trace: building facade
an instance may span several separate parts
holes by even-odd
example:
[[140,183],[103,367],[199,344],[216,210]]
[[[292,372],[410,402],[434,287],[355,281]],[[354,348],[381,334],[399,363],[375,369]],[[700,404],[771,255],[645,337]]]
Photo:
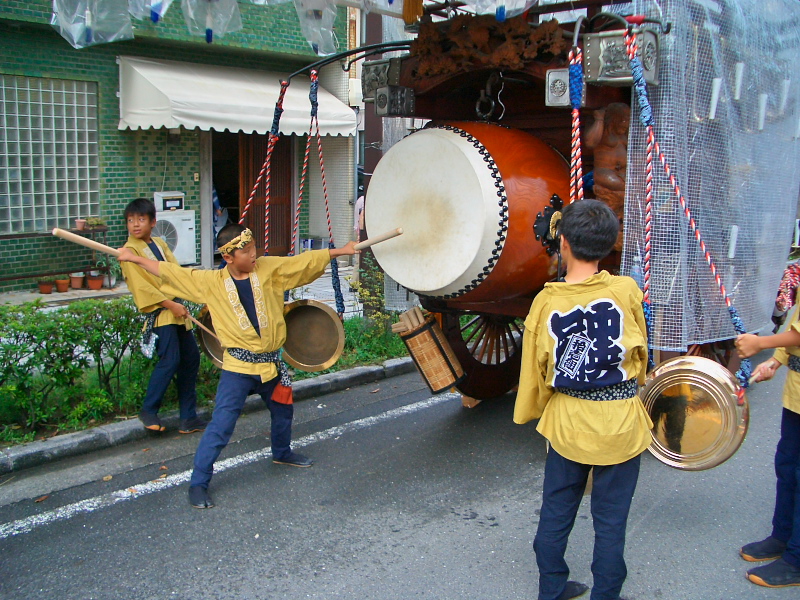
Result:
[[[257,76],[274,82],[275,97],[266,89],[261,108],[272,114],[279,78],[317,60],[301,31],[293,3],[270,7],[239,2],[244,28],[208,45],[203,37],[189,35],[177,2],[161,22],[134,21],[134,39],[75,49],[50,25],[51,0],[7,0],[0,5],[0,219],[0,291],[33,289],[38,276],[84,270],[95,260],[90,251],[51,236],[52,227],[74,228],[76,218],[98,217],[108,226],[98,239],[118,248],[127,237],[122,213],[127,202],[137,197],[152,197],[158,192],[180,192],[184,198],[183,210],[194,218],[194,229],[186,228],[181,244],[195,244],[191,262],[210,268],[214,262],[212,191],[214,186],[230,221],[236,222],[249,196],[255,196],[246,223],[260,233],[263,229],[264,185],[251,193],[266,152],[266,129],[257,125],[252,105],[233,110],[234,117],[223,118],[221,110],[179,115],[177,126],[171,114],[150,115],[145,123],[131,126],[121,114],[121,105],[148,112],[158,101],[175,113],[181,101],[165,86],[154,85],[154,92],[140,95],[141,83],[122,90],[120,66],[131,63],[177,69],[189,82],[194,71],[211,77],[207,89],[182,89],[183,94],[194,99],[243,97],[236,87]],[[355,194],[355,116],[348,106],[348,76],[336,63],[321,71],[320,120],[328,197],[337,246],[352,238],[352,204]],[[270,254],[286,254],[290,249],[308,123],[284,128],[272,160]],[[302,201],[298,238],[329,238],[315,141]],[[347,9],[341,9],[337,18],[338,40],[347,40]],[[297,99],[286,111],[301,114],[308,108]],[[308,88],[308,77],[298,76],[291,85]],[[224,80],[212,79],[222,69]],[[335,117],[349,122],[331,124]]]

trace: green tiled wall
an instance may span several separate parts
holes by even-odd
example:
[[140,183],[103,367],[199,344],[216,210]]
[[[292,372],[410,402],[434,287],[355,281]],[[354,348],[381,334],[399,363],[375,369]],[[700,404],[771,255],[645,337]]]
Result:
[[[174,2],[165,20],[159,24],[135,21],[135,40],[75,50],[49,25],[51,0],[6,0],[0,4],[0,72],[20,76],[95,81],[98,85],[98,98],[100,166],[100,216],[109,224],[108,243],[117,248],[127,237],[122,216],[123,207],[136,196],[151,196],[155,190],[180,190],[186,193],[187,208],[197,210],[199,227],[199,183],[193,182],[193,174],[200,171],[198,132],[184,131],[178,143],[169,143],[166,130],[119,131],[118,76],[117,56],[126,55],[281,71],[291,71],[316,60],[300,31],[296,13],[292,4],[268,7],[239,3],[245,30],[208,45],[203,38],[188,35],[178,1]],[[0,260],[2,277],[58,270],[68,271],[89,264],[91,254],[88,250],[48,236],[20,239],[0,239]],[[12,282],[0,282],[0,291],[34,289],[36,279],[20,279]],[[345,28],[344,14],[340,12],[336,28]],[[307,211],[302,220],[307,230]],[[340,31],[339,39],[347,39]]]

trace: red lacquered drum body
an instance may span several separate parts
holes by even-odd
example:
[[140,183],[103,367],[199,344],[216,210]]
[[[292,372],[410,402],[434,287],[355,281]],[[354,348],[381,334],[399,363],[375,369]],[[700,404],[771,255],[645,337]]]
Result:
[[495,301],[534,295],[554,276],[553,261],[541,243],[535,239],[533,227],[537,214],[549,205],[553,194],[566,201],[569,193],[569,171],[564,159],[546,144],[525,132],[485,123],[453,122],[441,124],[418,131],[393,146],[377,165],[369,185],[365,216],[368,232],[377,233],[403,227],[403,235],[372,247],[376,259],[390,277],[405,287],[421,295],[445,299],[454,307],[463,302]]

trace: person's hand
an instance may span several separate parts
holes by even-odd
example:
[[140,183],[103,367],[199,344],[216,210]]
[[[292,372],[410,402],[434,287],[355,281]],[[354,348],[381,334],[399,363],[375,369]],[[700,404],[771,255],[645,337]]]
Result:
[[781,364],[778,360],[771,358],[761,363],[755,368],[751,377],[751,381],[754,383],[770,380],[774,376]]
[[183,305],[177,302],[171,301],[166,301],[162,303],[165,307],[169,309],[176,318],[184,318],[188,317],[189,313],[188,309]]
[[119,249],[120,255],[116,258],[120,262],[133,262],[137,255],[136,255],[128,248],[123,247]]
[[353,255],[359,252],[354,248],[357,242],[353,241],[349,241],[344,247],[340,248],[333,248],[329,250],[331,258],[334,258],[338,256]]
[[736,338],[735,345],[739,358],[748,358],[756,354],[763,349],[761,346],[761,340],[758,335],[750,334],[741,334]]

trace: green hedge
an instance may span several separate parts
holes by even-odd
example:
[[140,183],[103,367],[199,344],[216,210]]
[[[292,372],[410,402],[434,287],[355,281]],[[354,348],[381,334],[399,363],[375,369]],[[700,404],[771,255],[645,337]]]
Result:
[[[85,300],[72,303],[62,308],[48,307],[38,302],[21,305],[0,305],[0,443],[19,443],[138,414],[155,361],[147,359],[138,350],[143,320],[129,296],[110,300]],[[330,371],[378,362],[407,354],[400,338],[388,332],[388,326],[353,317],[345,322],[346,342],[343,356]],[[202,406],[213,402],[219,371],[203,353],[197,384],[198,400]],[[174,383],[167,394],[163,409],[178,406]],[[318,374],[296,373],[297,380]]]

